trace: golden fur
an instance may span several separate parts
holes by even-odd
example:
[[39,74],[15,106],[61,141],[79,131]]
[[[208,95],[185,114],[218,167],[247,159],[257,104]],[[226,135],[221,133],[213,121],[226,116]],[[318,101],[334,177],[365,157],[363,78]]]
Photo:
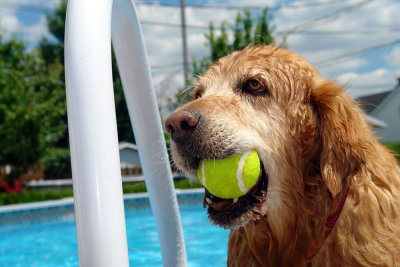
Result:
[[[332,81],[324,79],[305,59],[289,51],[271,46],[250,46],[242,51],[235,52],[217,61],[199,78],[194,91],[196,99],[177,110],[195,110],[201,114],[202,124],[194,134],[197,141],[188,145],[198,157],[221,158],[227,150],[232,154],[256,148],[268,176],[268,189],[265,203],[223,227],[231,228],[228,249],[228,266],[235,266],[337,266],[400,266],[400,168],[391,153],[379,143],[355,102],[343,92],[343,88]],[[326,218],[335,211],[348,188],[349,192],[342,212],[332,231],[325,241],[323,236]],[[176,142],[172,142],[172,154],[176,165],[190,176],[195,177],[195,167],[190,165]],[[267,91],[263,93],[243,91],[243,84],[250,79],[257,79]]]

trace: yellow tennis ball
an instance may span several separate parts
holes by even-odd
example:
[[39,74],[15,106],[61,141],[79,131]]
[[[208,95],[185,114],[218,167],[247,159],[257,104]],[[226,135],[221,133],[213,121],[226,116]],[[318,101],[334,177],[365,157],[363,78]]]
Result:
[[197,176],[199,180],[208,191],[215,196],[224,199],[236,198],[245,195],[257,182],[261,171],[260,164],[260,160],[256,151],[254,150],[241,154],[235,155],[225,159],[219,160],[213,160],[207,159],[201,160],[197,172]]

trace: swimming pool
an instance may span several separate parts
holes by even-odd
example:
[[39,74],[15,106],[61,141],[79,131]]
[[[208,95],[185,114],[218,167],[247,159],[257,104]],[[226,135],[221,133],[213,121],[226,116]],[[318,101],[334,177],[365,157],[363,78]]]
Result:
[[[72,206],[64,205],[33,211],[29,210],[13,212],[13,219],[5,218],[11,214],[0,213],[0,266],[79,266],[75,223]],[[229,231],[211,225],[202,206],[203,193],[191,192],[178,194],[178,199],[189,266],[226,266],[227,252],[227,240]],[[162,266],[162,262],[155,222],[150,210],[148,198],[144,195],[132,195],[125,198],[125,207],[129,258],[130,266]]]

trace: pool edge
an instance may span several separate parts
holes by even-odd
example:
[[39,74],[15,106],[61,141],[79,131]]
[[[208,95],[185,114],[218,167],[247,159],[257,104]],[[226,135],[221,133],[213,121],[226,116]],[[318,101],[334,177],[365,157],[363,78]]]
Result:
[[[68,197],[56,200],[51,200],[35,202],[16,204],[6,205],[0,206],[0,214],[3,213],[15,212],[20,211],[38,209],[44,209],[54,207],[72,205],[74,204],[74,197]],[[200,188],[194,189],[175,189],[176,194],[177,196],[194,195],[204,193],[204,189]],[[134,199],[148,199],[148,193],[146,192],[144,193],[140,193],[124,194],[124,201]]]

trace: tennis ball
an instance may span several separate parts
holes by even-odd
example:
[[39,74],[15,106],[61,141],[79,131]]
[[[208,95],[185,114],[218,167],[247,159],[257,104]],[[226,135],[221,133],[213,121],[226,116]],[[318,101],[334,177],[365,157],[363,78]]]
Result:
[[208,191],[215,196],[224,199],[236,198],[245,195],[257,182],[261,171],[260,164],[260,160],[256,151],[254,150],[245,153],[236,155],[220,160],[216,160],[204,159],[200,161],[197,172],[197,176],[199,180]]

